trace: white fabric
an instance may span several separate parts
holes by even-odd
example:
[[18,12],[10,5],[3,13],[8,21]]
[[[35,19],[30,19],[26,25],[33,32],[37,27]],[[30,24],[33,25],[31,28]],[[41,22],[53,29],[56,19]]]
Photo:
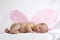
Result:
[[0,34],[0,40],[55,40],[59,39],[60,40],[60,32],[59,34],[60,30],[60,29],[56,29],[54,30],[53,30],[47,33],[41,33],[43,34],[39,33],[25,33],[13,34],[8,34],[6,33]]

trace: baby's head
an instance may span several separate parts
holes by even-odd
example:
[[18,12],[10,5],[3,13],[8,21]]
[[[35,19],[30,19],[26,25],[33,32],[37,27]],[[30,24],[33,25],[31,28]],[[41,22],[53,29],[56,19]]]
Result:
[[48,26],[44,23],[40,23],[36,25],[38,26],[36,28],[37,32],[43,33],[48,32]]

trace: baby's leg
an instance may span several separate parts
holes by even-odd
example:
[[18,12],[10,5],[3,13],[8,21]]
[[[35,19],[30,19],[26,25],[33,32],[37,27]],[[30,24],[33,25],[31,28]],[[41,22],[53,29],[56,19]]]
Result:
[[19,27],[21,27],[19,23],[15,24],[12,24],[11,29],[10,27],[10,32],[8,33],[15,34],[19,32],[18,30],[21,28]]
[[21,27],[19,31],[21,33],[26,33],[27,32],[25,27]]
[[27,32],[25,26],[28,24],[26,23],[21,23],[21,27],[19,31],[21,33],[26,33]]

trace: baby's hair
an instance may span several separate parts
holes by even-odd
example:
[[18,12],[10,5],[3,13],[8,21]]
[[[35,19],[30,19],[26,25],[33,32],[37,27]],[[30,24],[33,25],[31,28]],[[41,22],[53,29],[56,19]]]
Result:
[[40,25],[48,25],[45,23],[40,23]]

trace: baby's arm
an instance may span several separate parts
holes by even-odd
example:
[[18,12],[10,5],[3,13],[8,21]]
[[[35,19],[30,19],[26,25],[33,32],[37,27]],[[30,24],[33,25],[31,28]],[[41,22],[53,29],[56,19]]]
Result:
[[31,26],[26,26],[26,28],[27,32],[32,33],[33,32]]
[[30,33],[34,32],[33,29],[34,26],[35,28],[35,24],[31,22],[32,23],[28,23],[26,26],[26,30]]

